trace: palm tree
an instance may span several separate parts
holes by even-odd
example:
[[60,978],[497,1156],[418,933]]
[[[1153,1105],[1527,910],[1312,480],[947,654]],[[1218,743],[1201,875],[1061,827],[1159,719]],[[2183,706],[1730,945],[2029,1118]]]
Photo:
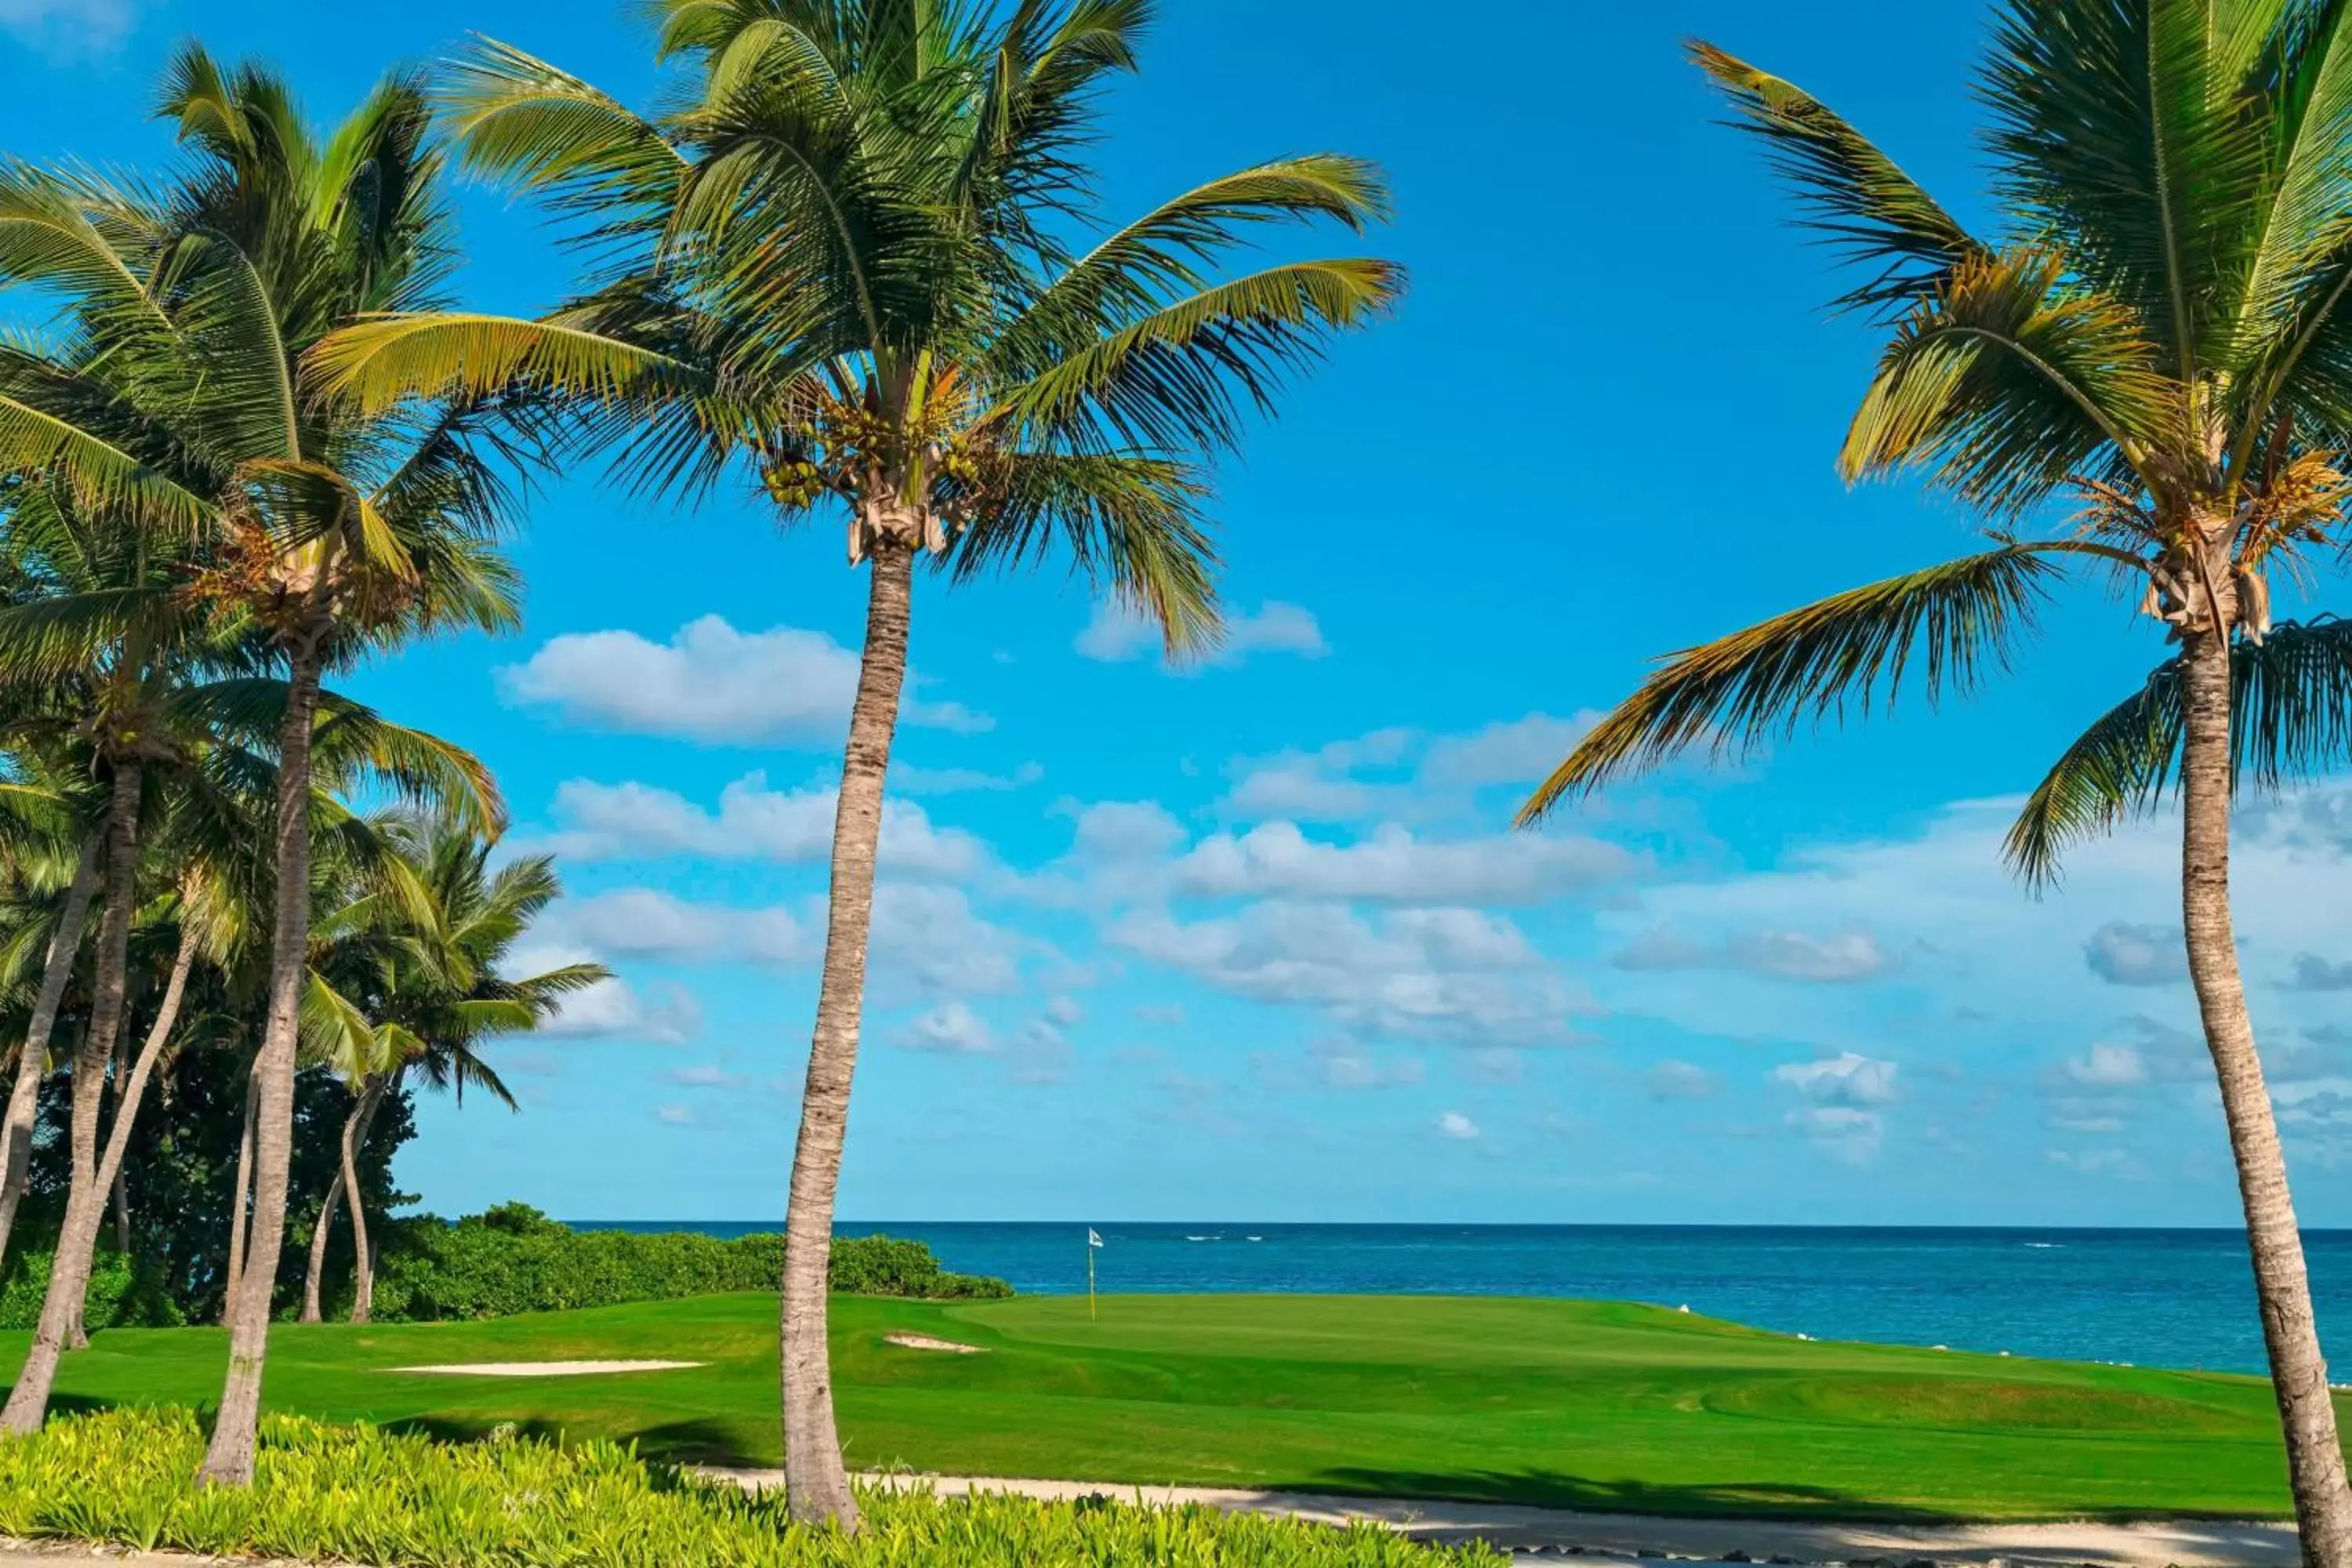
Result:
[[[2348,487],[2326,455],[2352,445],[2352,248],[2343,215],[2352,208],[2352,10],[2276,0],[2190,6],[2162,0],[2009,0],[1982,72],[2007,234],[1974,237],[1856,130],[1797,88],[1702,43],[1692,51],[1800,192],[1809,221],[1863,273],[1840,304],[1873,314],[1891,332],[1839,456],[1851,479],[1911,468],[1987,515],[1996,531],[1990,550],[1835,595],[1669,658],[1581,742],[1523,809],[1522,821],[1697,743],[1732,753],[1891,694],[1912,673],[1929,697],[1971,691],[2018,652],[2056,580],[2076,570],[2120,580],[2179,647],[2166,681],[2178,760],[2152,758],[2149,725],[2108,727],[2105,763],[2141,758],[2100,784],[2101,742],[2079,752],[2012,839],[2012,858],[2040,875],[2066,837],[2095,827],[2177,775],[2183,832],[2183,921],[2188,960],[2231,1141],[2306,1561],[2352,1563],[2352,1510],[2283,1155],[2243,995],[2227,900],[2235,647],[2265,643],[2271,573],[2328,540]],[[2050,522],[2060,497],[2079,510]]]
[[699,489],[740,464],[786,523],[834,504],[846,516],[848,563],[868,567],[866,630],[838,794],[824,963],[791,1181],[780,1338],[788,1489],[795,1516],[856,1523],[833,1416],[825,1330],[827,1256],[860,1023],[877,834],[908,647],[915,559],[942,556],[959,579],[1038,562],[1057,546],[1097,586],[1159,622],[1172,654],[1202,647],[1217,631],[1203,458],[1237,441],[1244,406],[1269,411],[1285,374],[1312,362],[1332,333],[1363,324],[1398,295],[1399,269],[1377,259],[1308,260],[1220,276],[1234,250],[1276,225],[1330,221],[1359,231],[1387,210],[1380,177],[1360,161],[1328,154],[1283,159],[1213,179],[1077,250],[1067,242],[1094,221],[1088,159],[1097,98],[1112,73],[1132,68],[1150,0],[1028,0],[1003,10],[864,0],[661,0],[662,53],[695,68],[689,101],[658,118],[643,117],[555,67],[497,42],[478,45],[444,89],[448,120],[474,167],[547,198],[593,258],[592,291],[537,322],[456,314],[394,316],[335,333],[313,355],[323,380],[371,412],[413,397],[555,387],[579,396],[622,443],[614,466],[649,484]]
[[315,397],[300,377],[301,355],[325,333],[366,313],[435,306],[452,251],[425,102],[415,80],[390,79],[324,142],[312,135],[282,80],[253,65],[229,73],[192,45],[170,66],[161,100],[195,161],[188,177],[154,199],[89,176],[53,173],[20,181],[15,206],[34,216],[17,231],[0,220],[0,274],[61,291],[71,302],[76,341],[60,352],[22,351],[0,361],[0,469],[41,474],[69,489],[77,503],[181,544],[190,580],[130,600],[79,604],[7,651],[16,669],[77,668],[136,611],[157,600],[208,608],[286,674],[276,765],[268,1008],[256,1068],[252,1236],[230,1319],[229,1370],[203,1475],[207,1483],[247,1483],[289,1168],[296,1047],[309,924],[312,755],[322,675],[331,666],[447,627],[502,628],[515,620],[513,574],[493,550],[509,500],[495,465],[513,450],[496,428],[509,408],[411,406],[384,418]]
[[571,964],[520,979],[500,973],[505,955],[562,889],[551,856],[528,857],[491,871],[492,840],[456,824],[409,816],[386,830],[415,896],[402,899],[366,889],[317,924],[327,949],[314,956],[305,1015],[319,1055],[333,1063],[355,1092],[341,1134],[341,1161],[313,1228],[301,1321],[318,1321],[327,1241],[340,1199],[350,1195],[355,1260],[352,1321],[365,1323],[372,1312],[373,1265],[355,1163],[379,1109],[414,1070],[432,1088],[454,1090],[460,1103],[468,1084],[515,1110],[516,1100],[478,1049],[490,1038],[531,1031],[555,1014],[562,998],[611,977],[600,963]]

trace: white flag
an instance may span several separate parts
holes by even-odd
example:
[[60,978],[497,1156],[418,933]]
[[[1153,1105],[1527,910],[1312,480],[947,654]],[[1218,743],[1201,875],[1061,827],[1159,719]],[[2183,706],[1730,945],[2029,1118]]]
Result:
[[1090,1227],[1087,1232],[1087,1241],[1090,1247],[1102,1247],[1105,1244],[1097,1233]]

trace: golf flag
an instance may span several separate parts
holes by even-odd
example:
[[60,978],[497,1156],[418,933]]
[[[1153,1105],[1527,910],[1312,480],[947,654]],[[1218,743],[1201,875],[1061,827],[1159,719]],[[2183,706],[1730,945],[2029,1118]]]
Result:
[[1099,1248],[1104,1246],[1102,1239],[1097,1232],[1089,1228],[1087,1234],[1088,1244],[1090,1247]]
[[1094,1251],[1105,1246],[1102,1239],[1093,1228],[1089,1227],[1087,1232],[1089,1321],[1095,1321],[1097,1312],[1096,1297],[1096,1273]]

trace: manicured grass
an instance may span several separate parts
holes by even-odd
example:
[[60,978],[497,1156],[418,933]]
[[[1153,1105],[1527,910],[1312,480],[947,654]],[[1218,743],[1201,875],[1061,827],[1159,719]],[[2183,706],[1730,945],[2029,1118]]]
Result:
[[[2268,1387],[2252,1379],[1797,1341],[1704,1318],[1622,1304],[1507,1299],[1230,1296],[1107,1298],[1093,1323],[1082,1298],[945,1304],[836,1298],[835,1352],[839,1414],[853,1462],[860,1467],[1135,1482],[1248,1485],[1668,1512],[2000,1518],[2166,1513],[2282,1515],[2289,1504]],[[722,1296],[459,1324],[278,1329],[267,1394],[273,1408],[467,1436],[509,1421],[529,1431],[637,1439],[648,1454],[739,1464],[776,1463],[774,1305],[766,1296]],[[60,1403],[197,1402],[216,1396],[226,1342],[215,1331],[110,1331],[65,1363]],[[460,1362],[611,1358],[698,1359],[696,1370],[562,1379],[490,1380],[395,1373],[391,1366]],[[884,1342],[895,1330],[986,1347],[982,1356],[908,1351]],[[0,1336],[0,1368],[22,1354],[22,1334]]]

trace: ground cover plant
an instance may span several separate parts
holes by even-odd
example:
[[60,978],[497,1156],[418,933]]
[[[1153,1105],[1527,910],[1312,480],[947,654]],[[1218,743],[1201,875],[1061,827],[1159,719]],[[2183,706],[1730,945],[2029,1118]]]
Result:
[[37,1436],[0,1445],[0,1535],[100,1541],[134,1547],[410,1568],[566,1568],[653,1562],[740,1568],[971,1568],[987,1563],[1114,1563],[1137,1568],[1499,1568],[1506,1559],[1486,1549],[1418,1546],[1371,1526],[1347,1530],[1207,1510],[1149,1510],[1107,1501],[1055,1504],[1001,1497],[948,1500],[923,1495],[867,1494],[868,1528],[858,1536],[792,1523],[782,1498],[680,1476],[612,1443],[559,1446],[509,1436],[466,1446],[278,1415],[264,1420],[253,1487],[197,1490],[192,1481],[205,1437],[191,1411],[161,1407],[58,1419]]
[[[1444,1497],[1643,1511],[1927,1519],[2149,1515],[2284,1516],[2290,1508],[2281,1442],[2267,1385],[2260,1379],[1795,1340],[1691,1315],[1623,1304],[1505,1298],[1106,1297],[1094,1321],[1082,1297],[937,1303],[837,1296],[832,1306],[837,1397],[852,1468]],[[774,1295],[763,1292],[445,1324],[282,1326],[267,1387],[271,1410],[475,1437],[509,1424],[534,1436],[635,1441],[650,1456],[742,1465],[776,1465]],[[216,1386],[226,1345],[215,1329],[102,1331],[60,1372],[60,1406],[151,1402],[197,1405]],[[467,1362],[672,1358],[703,1364],[658,1373],[519,1380],[449,1376],[396,1370]],[[889,1334],[926,1336],[982,1350],[961,1355],[901,1347]],[[0,1374],[25,1340],[0,1335]]]

